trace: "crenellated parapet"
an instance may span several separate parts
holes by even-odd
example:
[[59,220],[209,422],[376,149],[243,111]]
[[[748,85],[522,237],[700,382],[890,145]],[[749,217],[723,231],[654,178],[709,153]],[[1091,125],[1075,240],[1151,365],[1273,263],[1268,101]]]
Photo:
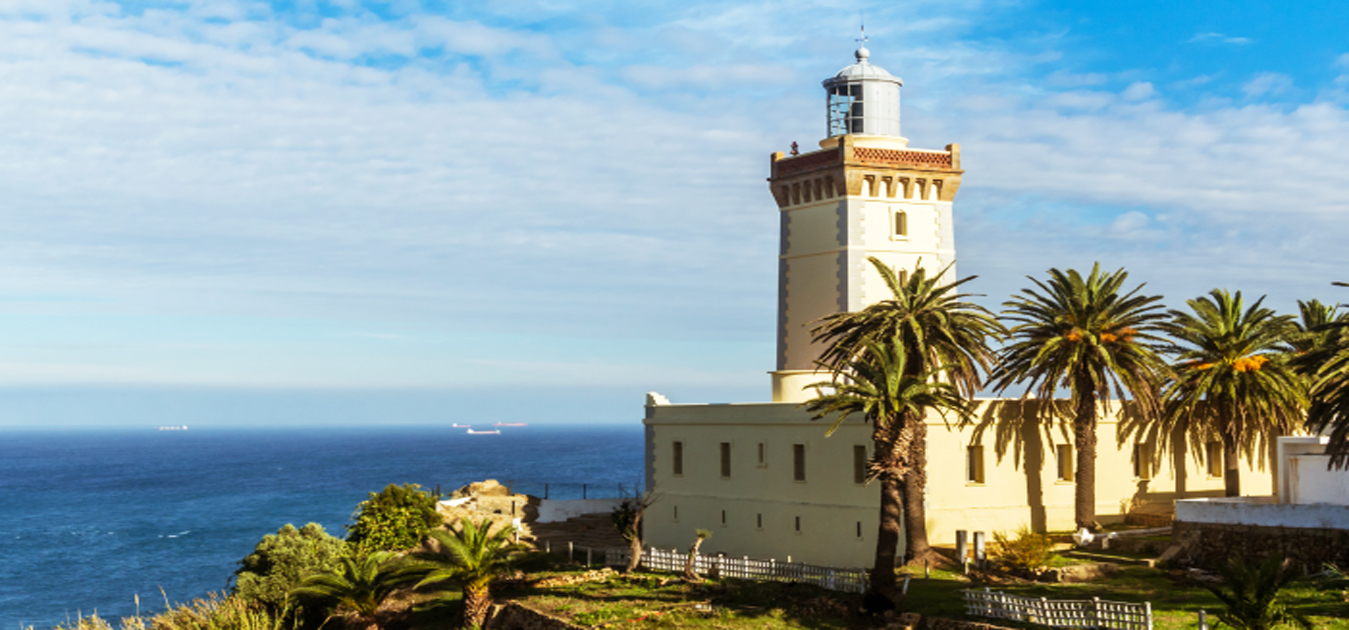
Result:
[[855,145],[852,136],[843,136],[835,146],[797,156],[786,156],[780,152],[772,154],[771,190],[780,209],[845,196],[859,196],[912,201],[954,201],[961,179],[959,144],[949,144],[944,151],[881,148]]

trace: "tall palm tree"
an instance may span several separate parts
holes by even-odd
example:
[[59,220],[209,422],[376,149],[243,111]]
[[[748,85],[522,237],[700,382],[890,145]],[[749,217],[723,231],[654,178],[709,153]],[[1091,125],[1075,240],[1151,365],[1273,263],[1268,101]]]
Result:
[[[1026,381],[1026,392],[1045,402],[1037,407],[1041,419],[1048,422],[1065,415],[1072,420],[1077,462],[1075,473],[1075,527],[1098,529],[1095,512],[1095,493],[1098,404],[1109,405],[1112,398],[1132,398],[1138,414],[1146,419],[1159,415],[1159,392],[1166,365],[1160,354],[1165,345],[1158,333],[1165,318],[1159,296],[1141,295],[1142,284],[1127,292],[1122,289],[1128,275],[1123,269],[1103,274],[1098,262],[1085,279],[1077,270],[1050,269],[1048,282],[1029,277],[1037,288],[1023,290],[1004,305],[1003,317],[1012,322],[1011,341],[1001,352],[999,369],[994,373],[994,387],[1000,391]],[[1069,403],[1066,410],[1053,402],[1057,390],[1068,389]]]
[[411,555],[422,576],[416,587],[446,582],[458,585],[463,590],[464,616],[464,627],[482,627],[492,603],[490,585],[493,579],[513,570],[515,559],[525,550],[523,546],[511,540],[516,530],[509,525],[492,532],[493,522],[487,518],[476,524],[465,517],[450,531],[439,529],[431,531],[428,537],[440,549],[440,553],[418,552]]
[[873,456],[868,465],[868,481],[879,478],[881,482],[880,522],[874,566],[871,576],[871,590],[893,601],[896,596],[895,564],[899,539],[901,506],[910,504],[902,479],[922,463],[914,459],[911,446],[917,432],[917,425],[909,420],[914,417],[921,418],[925,409],[932,408],[968,417],[971,412],[969,403],[953,385],[937,380],[931,372],[913,375],[908,372],[913,362],[900,344],[869,342],[848,364],[836,370],[832,381],[818,384],[823,394],[805,404],[815,420],[833,416],[832,424],[826,433],[831,435],[851,414],[860,414],[863,420],[872,424]]
[[344,557],[339,568],[308,576],[291,592],[291,596],[310,598],[323,605],[356,614],[359,619],[367,624],[368,630],[377,630],[376,613],[384,601],[396,590],[410,581],[407,577],[399,572],[394,554],[387,552],[374,552],[359,558]]
[[1298,301],[1299,317],[1294,323],[1295,331],[1289,335],[1288,342],[1296,354],[1301,355],[1313,352],[1324,347],[1335,339],[1337,335],[1349,322],[1349,310],[1345,310],[1342,304],[1328,305],[1314,299],[1307,301]]
[[1240,496],[1239,456],[1253,461],[1268,448],[1274,437],[1291,433],[1303,424],[1307,404],[1306,383],[1289,364],[1286,340],[1295,329],[1291,316],[1282,315],[1262,306],[1263,296],[1245,309],[1240,291],[1230,295],[1226,290],[1214,289],[1206,296],[1186,301],[1193,313],[1171,310],[1167,330],[1178,344],[1174,378],[1165,390],[1166,412],[1159,436],[1163,438],[1179,428],[1197,451],[1214,436],[1222,442],[1226,497]]
[[[1315,344],[1305,348],[1304,353],[1293,361],[1295,367],[1309,378],[1309,404],[1306,421],[1307,428],[1314,433],[1328,435],[1330,439],[1327,450],[1331,466],[1343,469],[1349,466],[1349,314],[1341,313],[1335,316],[1318,318],[1319,325],[1308,326],[1308,318],[1304,315],[1301,327],[1306,335],[1315,335]],[[1349,286],[1336,281],[1336,286]],[[1338,304],[1331,312],[1339,309]]]
[[[973,280],[973,276],[945,284],[939,282],[949,266],[930,277],[921,265],[906,279],[874,256],[869,261],[881,276],[890,293],[890,297],[855,312],[840,313],[823,318],[812,331],[815,340],[829,344],[820,359],[821,365],[839,375],[874,348],[890,353],[890,346],[898,346],[907,359],[903,362],[904,375],[913,378],[939,374],[967,398],[973,396],[982,386],[982,374],[989,369],[995,356],[988,342],[1005,331],[988,310],[964,300],[971,295],[958,292],[960,285]],[[910,428],[912,437],[904,454],[912,464],[905,469],[902,480],[905,487],[903,516],[907,557],[911,560],[930,558],[934,554],[928,542],[924,501],[926,489],[926,428],[924,408],[917,406],[906,411],[902,424]]]

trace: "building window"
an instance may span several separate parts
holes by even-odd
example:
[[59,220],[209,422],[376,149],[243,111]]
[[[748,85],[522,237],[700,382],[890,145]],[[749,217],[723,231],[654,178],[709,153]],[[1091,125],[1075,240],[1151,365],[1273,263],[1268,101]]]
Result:
[[1222,443],[1218,441],[1211,441],[1206,444],[1206,460],[1207,476],[1215,478],[1222,477],[1225,471],[1223,448]]
[[673,520],[677,522],[679,520],[678,509],[677,505],[673,507]]
[[967,448],[967,482],[974,484],[985,484],[985,466],[984,449],[982,445],[969,445]]
[[758,513],[756,516],[756,528],[761,529],[763,528],[762,521],[762,513]]
[[866,459],[867,461],[866,448],[864,445],[855,445],[853,449],[853,475],[855,484],[864,484],[866,481]]
[[766,445],[763,441],[757,444],[758,466],[761,467],[766,467]]
[[894,229],[893,236],[900,238],[904,238],[908,236],[907,225],[907,213],[901,210],[895,212],[893,216],[893,225]]
[[722,509],[721,514],[721,523],[723,526],[727,524],[727,520],[726,511]]
[[1152,449],[1150,444],[1140,444],[1134,444],[1134,455],[1133,459],[1134,471],[1134,478],[1141,480],[1150,480],[1152,477]]
[[794,480],[801,482],[806,481],[805,444],[793,444],[793,450],[794,472]]
[[799,533],[801,530],[801,519],[798,515],[795,518],[795,531]]
[[1056,445],[1058,481],[1070,482],[1074,480],[1073,451],[1072,445],[1066,444]]
[[731,444],[723,441],[720,445],[720,472],[722,478],[731,478]]
[[680,441],[673,442],[672,469],[673,476],[683,476],[683,443]]
[[858,521],[860,522],[856,522],[856,535],[858,539],[863,539],[862,526],[862,522]]

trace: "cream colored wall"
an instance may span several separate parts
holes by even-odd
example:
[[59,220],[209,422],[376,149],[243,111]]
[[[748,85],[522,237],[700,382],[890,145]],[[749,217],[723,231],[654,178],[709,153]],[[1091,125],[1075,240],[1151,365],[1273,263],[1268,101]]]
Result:
[[[704,547],[710,552],[794,560],[834,566],[869,566],[874,551],[879,505],[879,486],[853,484],[853,445],[865,445],[870,456],[870,426],[854,419],[844,424],[832,437],[825,437],[826,422],[809,420],[809,415],[795,404],[767,403],[726,405],[659,405],[648,408],[650,486],[659,499],[646,519],[646,542],[664,548],[689,546],[698,527],[714,532]],[[939,416],[929,417],[927,510],[929,537],[934,544],[954,544],[954,530],[1011,531],[1026,523],[1041,531],[1065,531],[1073,529],[1074,483],[1056,480],[1055,444],[1071,444],[1066,427],[1048,430],[1023,420],[1029,403],[981,401],[977,422],[963,429],[948,428]],[[1121,519],[1133,501],[1169,504],[1177,498],[1222,496],[1223,479],[1207,477],[1203,463],[1181,452],[1160,463],[1150,481],[1133,475],[1133,443],[1119,443],[1117,414],[1111,413],[1100,423],[1097,468],[1097,514],[1103,523]],[[985,482],[977,485],[966,481],[966,447],[972,443],[985,446]],[[1272,491],[1272,474],[1242,466],[1242,487],[1247,494],[1264,494]],[[807,445],[807,481],[793,481],[792,444]],[[720,442],[732,443],[732,475],[727,479],[720,476]],[[684,475],[671,475],[672,442],[684,442]],[[766,444],[767,462],[759,467],[756,445]],[[796,516],[802,518],[802,533],[795,532]],[[763,517],[764,527],[758,528],[756,514]],[[855,535],[860,521],[863,536]]]

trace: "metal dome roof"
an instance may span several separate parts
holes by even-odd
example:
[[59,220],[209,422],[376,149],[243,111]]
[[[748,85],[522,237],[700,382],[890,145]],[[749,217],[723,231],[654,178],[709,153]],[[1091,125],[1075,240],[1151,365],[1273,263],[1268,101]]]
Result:
[[823,82],[826,87],[840,83],[848,83],[866,80],[886,81],[896,83],[902,86],[902,80],[880,67],[869,63],[868,59],[870,54],[869,50],[863,46],[858,49],[855,54],[857,62],[838,71],[835,76]]

